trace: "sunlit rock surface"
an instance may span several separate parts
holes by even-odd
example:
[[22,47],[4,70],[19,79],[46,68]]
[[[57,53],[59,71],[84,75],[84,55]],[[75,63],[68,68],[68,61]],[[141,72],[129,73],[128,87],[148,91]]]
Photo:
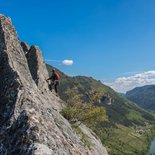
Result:
[[0,14],[0,155],[33,155],[31,154],[40,155],[107,155],[107,151],[102,145],[100,141],[95,137],[87,127],[81,125],[81,130],[87,135],[88,139],[92,144],[90,149],[83,143],[79,135],[76,134],[69,123],[59,112],[63,107],[61,100],[48,90],[48,85],[45,80],[48,76],[47,72],[42,56],[41,52],[39,48],[35,46],[29,48],[28,44],[20,42],[15,29],[12,24],[10,19]]

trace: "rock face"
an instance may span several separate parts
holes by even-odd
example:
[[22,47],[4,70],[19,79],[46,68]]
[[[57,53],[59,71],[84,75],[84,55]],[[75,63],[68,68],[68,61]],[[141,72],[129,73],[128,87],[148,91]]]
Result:
[[31,46],[31,47],[26,56],[27,58],[29,68],[33,79],[37,85],[39,89],[46,90],[47,87],[48,89],[48,83],[47,85],[46,79],[48,78],[48,74],[45,63],[44,62],[41,52],[42,51],[38,48],[40,47],[35,46]]
[[23,50],[25,53],[26,54],[27,54],[30,48],[30,46],[25,42],[21,42],[21,47],[22,45]]
[[40,51],[38,47],[32,46],[29,50],[29,46],[25,47],[23,43],[21,44],[17,35],[15,29],[12,24],[10,19],[0,14],[0,155],[47,155],[107,155],[106,149],[102,145],[100,141],[91,134],[90,130],[83,126],[81,126],[81,130],[88,136],[88,140],[94,144],[90,147],[92,148],[87,147],[82,141],[79,135],[76,134],[69,123],[59,112],[63,107],[61,100],[48,90],[48,86],[45,80],[48,76],[46,68]]

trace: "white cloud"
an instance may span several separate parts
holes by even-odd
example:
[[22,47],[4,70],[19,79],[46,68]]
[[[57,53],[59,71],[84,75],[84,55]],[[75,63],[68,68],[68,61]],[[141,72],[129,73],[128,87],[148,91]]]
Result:
[[108,83],[104,83],[108,85],[118,92],[120,92],[124,93],[129,90],[133,89],[133,88],[146,85],[155,84],[155,70],[153,71],[149,71],[141,73],[136,74],[132,76],[127,77],[123,77],[117,78],[114,82]]
[[74,63],[73,60],[64,60],[61,62],[65,65],[72,65]]
[[63,65],[61,64],[65,65],[69,65],[67,66],[72,65],[73,65],[74,61],[73,60],[69,60],[67,59],[62,61],[58,60],[49,59],[45,59],[46,62],[52,62],[59,63],[59,65]]

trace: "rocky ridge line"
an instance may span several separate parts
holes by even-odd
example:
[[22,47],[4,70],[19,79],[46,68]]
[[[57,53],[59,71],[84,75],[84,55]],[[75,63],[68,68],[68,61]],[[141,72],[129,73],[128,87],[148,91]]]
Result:
[[48,90],[48,86],[45,80],[48,76],[46,68],[39,48],[35,46],[30,47],[25,45],[25,43],[20,43],[19,39],[17,35],[16,31],[11,22],[11,19],[4,16],[0,14],[0,155],[33,155],[81,155],[107,155],[107,151],[102,145],[99,139],[95,138],[91,133],[91,130],[86,127],[85,126],[81,127],[90,141],[91,145],[91,148],[88,148],[81,140],[80,136],[76,134],[69,123],[59,112],[63,107],[61,100]]

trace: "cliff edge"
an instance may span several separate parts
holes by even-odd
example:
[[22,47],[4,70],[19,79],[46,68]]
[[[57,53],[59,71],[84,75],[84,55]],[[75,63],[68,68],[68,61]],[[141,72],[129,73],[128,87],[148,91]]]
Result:
[[90,129],[83,125],[81,125],[81,129],[88,138],[91,144],[90,147],[86,146],[82,141],[79,135],[76,134],[69,123],[59,112],[64,106],[59,98],[49,91],[48,86],[45,79],[49,76],[48,75],[44,61],[40,50],[38,46],[33,46],[29,47],[27,43],[24,42],[20,43],[20,42],[15,29],[11,22],[11,19],[4,16],[5,15],[0,14],[0,155],[33,155],[31,154],[39,155],[107,155],[107,151],[102,145],[99,139],[94,135]]

